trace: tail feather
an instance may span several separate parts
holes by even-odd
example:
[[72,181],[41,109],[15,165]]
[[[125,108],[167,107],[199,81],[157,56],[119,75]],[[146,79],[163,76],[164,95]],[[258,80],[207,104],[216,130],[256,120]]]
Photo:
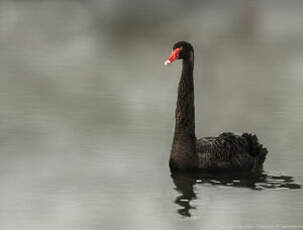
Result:
[[246,139],[248,143],[248,153],[256,159],[255,166],[256,167],[261,167],[263,164],[267,155],[268,151],[263,145],[259,143],[257,136],[252,134],[246,133],[245,133],[241,136]]

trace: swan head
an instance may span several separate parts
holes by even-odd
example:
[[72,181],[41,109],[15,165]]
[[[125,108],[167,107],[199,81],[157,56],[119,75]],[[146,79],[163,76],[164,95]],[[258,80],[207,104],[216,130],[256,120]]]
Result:
[[178,59],[185,59],[183,60],[193,59],[193,52],[194,54],[193,48],[191,44],[185,41],[180,41],[176,43],[175,43],[173,47],[173,49],[169,58],[166,60],[164,64],[167,65],[173,62]]

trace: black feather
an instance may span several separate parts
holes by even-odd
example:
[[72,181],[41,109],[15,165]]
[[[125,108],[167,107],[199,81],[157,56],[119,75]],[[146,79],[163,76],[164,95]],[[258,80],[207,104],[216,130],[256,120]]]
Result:
[[196,146],[197,153],[199,157],[199,168],[210,171],[214,171],[227,170],[232,171],[236,170],[245,171],[259,171],[263,169],[262,165],[265,159],[267,153],[267,149],[262,146],[258,141],[256,135],[245,133],[241,136],[233,133],[227,132],[229,133],[223,133],[217,137],[207,137],[199,139]]

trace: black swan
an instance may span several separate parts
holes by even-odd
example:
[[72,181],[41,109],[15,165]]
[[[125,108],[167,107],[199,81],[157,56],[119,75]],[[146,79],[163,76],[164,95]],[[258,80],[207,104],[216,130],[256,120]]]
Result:
[[211,171],[215,172],[220,171],[235,171],[258,172],[263,171],[263,163],[267,154],[267,149],[262,146],[255,135],[245,133],[241,136],[229,132],[223,133],[217,137],[205,137],[197,140],[195,133],[195,118],[194,95],[194,82],[193,78],[194,56],[194,51],[192,45],[184,41],[180,41],[173,46],[173,50],[170,57],[165,62],[165,66],[178,59],[183,59],[182,73],[178,88],[178,95],[175,116],[176,121],[175,126],[175,130],[169,164],[171,171]]

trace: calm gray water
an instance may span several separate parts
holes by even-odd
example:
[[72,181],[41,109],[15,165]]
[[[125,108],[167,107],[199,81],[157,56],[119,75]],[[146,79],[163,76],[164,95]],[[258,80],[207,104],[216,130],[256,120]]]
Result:
[[[186,1],[171,2],[167,1],[144,2],[138,1],[32,1],[2,0],[0,6],[0,229],[173,229],[303,229],[303,191],[299,188],[303,182],[302,170],[303,154],[303,56],[302,1],[194,1],[190,4]],[[187,40],[192,42],[196,50],[195,83],[197,136],[217,135],[224,131],[256,133],[269,151],[263,176],[252,178],[246,175],[207,175],[169,174],[168,161],[174,125],[174,115],[177,86],[181,65],[177,62],[165,68],[163,64],[176,40]]]

